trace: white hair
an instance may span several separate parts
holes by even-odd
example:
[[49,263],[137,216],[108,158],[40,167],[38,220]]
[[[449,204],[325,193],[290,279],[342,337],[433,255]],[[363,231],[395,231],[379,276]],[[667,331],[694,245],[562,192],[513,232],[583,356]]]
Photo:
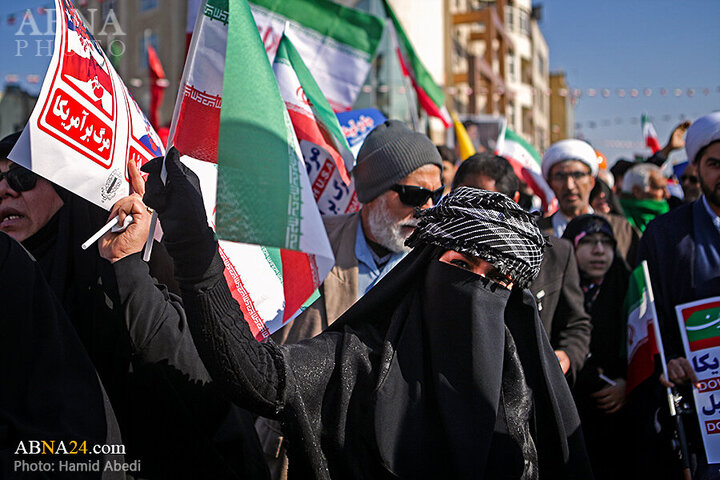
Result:
[[638,186],[643,191],[647,191],[650,186],[650,178],[653,172],[655,172],[662,177],[662,172],[659,167],[651,163],[641,163],[631,167],[623,176],[623,184],[622,189],[623,193],[632,194],[633,187]]

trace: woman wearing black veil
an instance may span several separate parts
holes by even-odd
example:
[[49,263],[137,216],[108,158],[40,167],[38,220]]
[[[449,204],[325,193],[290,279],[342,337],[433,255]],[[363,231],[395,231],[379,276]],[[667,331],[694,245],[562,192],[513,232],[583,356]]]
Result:
[[289,442],[289,478],[591,478],[578,418],[564,377],[541,327],[533,297],[524,287],[537,275],[545,242],[531,216],[504,195],[463,187],[448,195],[437,207],[425,211],[408,244],[415,248],[389,275],[319,336],[291,346],[256,342],[227,286],[213,231],[208,227],[200,195],[187,178],[173,148],[166,158],[168,180],[164,186],[159,177],[162,159],[154,160],[144,168],[150,172],[145,201],[159,212],[196,345],[210,373],[236,403],[263,416],[280,419]]

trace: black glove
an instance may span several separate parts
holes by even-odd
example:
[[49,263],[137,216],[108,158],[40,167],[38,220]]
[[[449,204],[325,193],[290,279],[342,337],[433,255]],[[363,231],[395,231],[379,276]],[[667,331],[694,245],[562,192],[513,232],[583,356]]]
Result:
[[167,173],[166,184],[162,182],[160,175],[164,157],[158,157],[144,164],[141,170],[149,174],[143,199],[146,204],[157,211],[164,233],[163,243],[174,260],[175,268],[175,275],[180,283],[193,282],[203,277],[210,266],[217,251],[217,245],[213,231],[208,225],[200,189],[198,177],[179,160],[180,154],[173,146],[167,153],[164,159]]

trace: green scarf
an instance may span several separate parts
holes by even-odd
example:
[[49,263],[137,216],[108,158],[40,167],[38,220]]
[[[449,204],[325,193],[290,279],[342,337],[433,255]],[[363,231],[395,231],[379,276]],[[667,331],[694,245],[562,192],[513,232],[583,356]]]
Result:
[[629,223],[637,228],[643,233],[648,223],[656,217],[669,212],[669,206],[666,200],[637,199],[635,198],[620,198],[620,202],[626,217]]

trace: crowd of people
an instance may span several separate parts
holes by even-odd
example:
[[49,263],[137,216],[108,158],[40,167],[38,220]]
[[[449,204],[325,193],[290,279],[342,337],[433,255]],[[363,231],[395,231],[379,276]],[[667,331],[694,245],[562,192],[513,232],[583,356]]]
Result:
[[[124,444],[123,454],[96,456],[138,466],[131,478],[316,479],[364,478],[683,479],[684,460],[693,479],[720,479],[720,465],[707,462],[690,391],[698,379],[684,352],[674,306],[720,294],[720,112],[677,126],[665,148],[648,159],[601,170],[597,152],[583,140],[567,139],[551,145],[542,157],[542,173],[557,199],[556,212],[529,212],[520,194],[528,191],[506,158],[482,152],[465,159],[394,119],[376,127],[361,146],[353,173],[360,211],[323,219],[336,261],[313,304],[264,343],[256,341],[226,283],[217,241],[206,217],[198,179],[182,162],[176,148],[142,166],[147,182],[131,162],[127,168],[134,193],[117,202],[110,214],[6,158],[20,134],[0,140],[0,300],[3,306],[0,354],[0,476],[24,478],[15,461],[37,459],[17,447],[30,440]],[[624,305],[632,270],[643,260],[647,260],[667,359],[667,379],[660,369],[628,394],[627,314]],[[664,392],[670,386],[684,397],[687,450],[678,450]],[[114,216],[134,218],[126,230],[106,233],[95,247],[83,251],[81,244]],[[158,214],[164,234],[148,263],[141,259],[153,212]],[[662,166],[671,151],[685,148],[689,165],[669,180]],[[82,478],[124,478],[129,472],[89,471]],[[54,470],[37,478],[81,478],[77,472]],[[669,195],[668,180],[682,185],[683,198]]]

